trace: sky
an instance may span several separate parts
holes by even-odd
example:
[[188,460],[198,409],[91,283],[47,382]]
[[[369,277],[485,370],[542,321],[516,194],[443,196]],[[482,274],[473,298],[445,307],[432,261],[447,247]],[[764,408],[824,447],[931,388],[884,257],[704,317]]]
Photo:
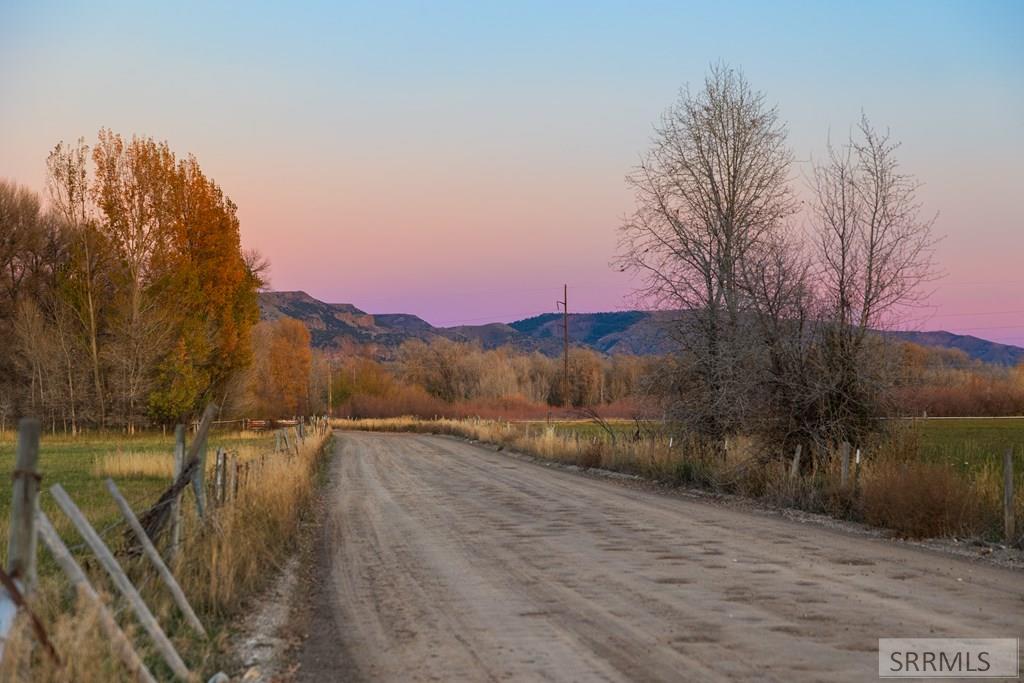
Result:
[[611,268],[619,226],[634,204],[624,178],[650,143],[653,125],[686,84],[699,85],[712,62],[739,67],[788,123],[796,186],[804,187],[809,162],[822,156],[828,139],[843,139],[863,112],[899,140],[902,168],[925,183],[919,195],[927,215],[936,214],[938,278],[926,306],[905,313],[904,328],[945,329],[1024,346],[1024,221],[1019,205],[1024,182],[1024,2],[563,2],[61,3],[0,1],[0,176],[43,190],[46,153],[60,140],[94,139],[100,127],[167,140],[179,156],[190,152],[239,206],[243,244],[269,257],[273,289],[301,289],[324,301],[353,304],[372,313],[413,312],[438,325],[508,321],[554,310],[566,282],[572,312],[631,308],[634,282]]

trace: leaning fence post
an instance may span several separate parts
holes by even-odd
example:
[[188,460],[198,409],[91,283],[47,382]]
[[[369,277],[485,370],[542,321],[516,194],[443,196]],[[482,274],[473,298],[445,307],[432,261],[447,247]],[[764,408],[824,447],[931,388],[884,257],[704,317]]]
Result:
[[56,484],[49,489],[58,505],[68,517],[99,560],[119,591],[130,604],[139,621],[152,638],[158,650],[175,675],[184,680],[190,680],[191,675],[187,667],[158,622],[111,552],[60,484]]
[[1014,505],[1014,476],[1013,447],[1010,446],[1005,449],[1003,464],[1004,485],[1003,489],[1004,533],[1005,539],[1008,545],[1014,545],[1016,539]]
[[102,601],[44,513],[40,510],[37,515],[39,533],[44,543],[79,595],[89,601],[97,611],[101,627],[112,643],[115,650],[128,670],[134,674],[141,683],[156,683],[156,681],[106,606]]
[[287,453],[291,448],[290,443],[287,431],[284,429],[282,429],[281,432],[284,444],[284,449]]
[[840,447],[841,475],[841,486],[845,488],[847,485],[849,477],[851,446],[849,442],[843,441]]
[[39,477],[38,468],[40,424],[36,418],[23,418],[19,423],[19,429],[10,515],[8,552],[8,573],[13,579],[20,580],[23,593],[28,594],[34,586],[36,577],[36,549],[35,512],[38,507]]
[[791,480],[795,480],[798,476],[800,471],[800,463],[802,448],[802,444],[796,444],[794,455],[792,462],[789,477]]
[[164,562],[127,502],[121,494],[113,480],[108,478],[106,482],[106,487],[114,499],[124,518],[131,528],[147,556],[153,564],[161,578],[170,591],[176,603],[191,626],[205,638],[207,634],[202,624],[194,612],[179,584]]

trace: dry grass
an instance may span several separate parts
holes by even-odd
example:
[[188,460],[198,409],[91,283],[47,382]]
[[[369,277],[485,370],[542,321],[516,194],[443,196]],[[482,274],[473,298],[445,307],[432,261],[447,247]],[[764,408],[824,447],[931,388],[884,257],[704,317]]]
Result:
[[865,521],[870,524],[894,529],[907,536],[919,537],[968,534],[984,526],[984,501],[974,495],[973,486],[948,465],[916,461],[890,462],[875,462],[864,473],[861,496]]
[[[190,668],[207,678],[223,664],[229,618],[240,610],[246,599],[270,580],[294,543],[300,521],[309,511],[327,436],[312,436],[293,454],[269,453],[269,447],[245,446],[238,449],[239,460],[248,464],[248,476],[239,481],[238,495],[213,511],[205,524],[197,520],[189,491],[183,499],[182,545],[172,569],[211,636],[209,640],[201,640],[186,626],[167,592],[157,580],[145,557],[131,558],[123,553],[125,538],[117,533],[105,537]],[[89,683],[133,680],[115,658],[90,606],[75,601],[63,575],[59,574],[45,551],[41,551],[40,582],[30,602],[45,624],[64,663],[57,667],[33,640],[27,620],[22,617],[7,642],[0,670],[0,680],[13,682],[46,681]],[[115,467],[122,476],[147,472],[171,472],[160,469],[170,457],[117,451],[108,459],[98,458],[93,466],[108,475]],[[133,626],[133,620],[119,597],[109,603],[158,680],[171,680],[171,673],[153,649],[146,634]],[[113,595],[113,586],[85,553],[80,558],[97,590]],[[76,544],[78,537],[66,539]]]
[[[173,475],[173,454],[165,452],[141,451],[126,451],[119,448],[113,452],[102,454],[96,457],[92,466],[92,474],[100,478],[113,477],[117,479],[148,478],[156,477],[170,480]],[[266,453],[266,448],[248,444],[229,451],[233,455],[237,455],[240,462],[252,460],[260,457]],[[215,459],[208,454],[206,465],[207,472],[212,472],[215,466]],[[239,439],[256,438],[258,433],[244,432],[239,435]]]
[[[540,458],[549,459],[586,468],[601,468],[633,474],[654,480],[756,498],[773,505],[823,513],[886,528],[900,536],[915,538],[951,536],[998,540],[1001,529],[1002,477],[996,462],[990,460],[977,467],[959,467],[922,458],[919,435],[911,430],[897,429],[869,448],[871,455],[859,465],[851,464],[850,481],[843,487],[837,457],[815,463],[809,472],[791,480],[788,457],[765,458],[751,439],[734,439],[724,454],[692,438],[672,438],[653,432],[636,441],[619,434],[613,442],[609,435],[591,432],[585,436],[565,425],[528,424],[486,420],[422,420],[406,418],[334,421],[337,428],[379,431],[406,431],[449,434],[504,446]],[[1016,503],[1017,519],[1024,519],[1024,478],[1018,477]]]
[[173,454],[166,453],[139,452],[118,450],[113,453],[98,456],[93,464],[92,474],[97,477],[136,478],[156,477],[170,479],[173,473]]
[[190,587],[189,595],[207,613],[225,616],[237,609],[244,598],[263,583],[285,561],[282,552],[292,540],[300,521],[307,512],[315,488],[323,439],[308,439],[297,454],[277,454],[270,457],[241,449],[240,461],[249,463],[248,477],[240,482],[238,497],[219,510],[211,532],[191,537],[185,544],[181,557],[197,558],[201,561],[180,562],[177,569],[182,582]]

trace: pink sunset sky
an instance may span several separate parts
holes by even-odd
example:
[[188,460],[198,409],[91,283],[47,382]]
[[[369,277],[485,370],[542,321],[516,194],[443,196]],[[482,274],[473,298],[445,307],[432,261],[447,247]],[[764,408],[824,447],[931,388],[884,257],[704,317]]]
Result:
[[[115,4],[51,7],[43,3],[0,10],[0,176],[43,190],[45,153],[59,140],[94,139],[100,126],[166,139],[179,154],[192,152],[239,206],[244,243],[270,258],[273,289],[301,289],[324,301],[351,303],[369,312],[412,312],[437,325],[507,321],[553,310],[566,282],[573,312],[632,308],[630,280],[607,265],[616,253],[617,227],[634,202],[623,178],[649,144],[652,125],[684,84],[698,84],[711,61],[738,65],[789,121],[797,184],[830,136],[841,139],[863,111],[900,141],[902,166],[924,183],[920,196],[927,213],[938,213],[936,261],[942,273],[927,307],[906,312],[904,328],[948,330],[1024,346],[1024,230],[1020,202],[1024,181],[1024,14],[1019,3],[905,3],[858,7],[740,4],[729,9],[631,4],[496,7],[352,4],[291,7],[168,6],[139,13]],[[888,20],[879,28],[876,14],[884,8]]]

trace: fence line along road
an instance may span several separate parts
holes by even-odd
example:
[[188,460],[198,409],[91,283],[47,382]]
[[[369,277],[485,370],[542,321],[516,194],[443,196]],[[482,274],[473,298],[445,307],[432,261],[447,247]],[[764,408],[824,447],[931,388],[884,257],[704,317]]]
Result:
[[[40,475],[38,471],[40,422],[32,417],[20,420],[10,519],[7,572],[0,576],[0,662],[6,652],[4,647],[20,608],[28,610],[38,640],[59,664],[61,656],[54,650],[42,623],[31,612],[29,604],[36,577],[37,533],[76,592],[97,611],[100,626],[119,660],[140,683],[157,683],[155,678],[117,622],[116,614],[104,603],[70,550],[38,505]],[[166,586],[190,627],[205,639],[208,634],[154,543],[159,534],[150,534],[112,480],[108,479],[105,484],[124,519],[97,531],[59,483],[49,488],[53,497],[86,542],[74,549],[91,551],[141,623],[172,672],[181,680],[196,680],[140,594],[101,536],[126,523],[155,573]],[[147,512],[171,510],[168,556],[173,558],[181,545],[180,496],[190,484],[196,492],[195,500],[201,524],[200,533],[209,531],[206,519],[244,492],[252,475],[258,473],[269,458],[292,457],[287,428],[277,430],[275,451],[241,463],[237,454],[218,448],[214,476],[213,507],[208,507],[202,466],[205,460],[206,442],[216,409],[213,405],[207,407],[186,455],[184,424],[175,429],[174,470],[175,482]],[[306,424],[323,437],[328,432],[328,422],[321,416],[290,421],[295,438],[294,451],[306,438]],[[228,681],[227,675],[219,671],[209,681]],[[278,452],[282,439],[286,445],[283,453]],[[179,483],[183,475],[190,478]]]

